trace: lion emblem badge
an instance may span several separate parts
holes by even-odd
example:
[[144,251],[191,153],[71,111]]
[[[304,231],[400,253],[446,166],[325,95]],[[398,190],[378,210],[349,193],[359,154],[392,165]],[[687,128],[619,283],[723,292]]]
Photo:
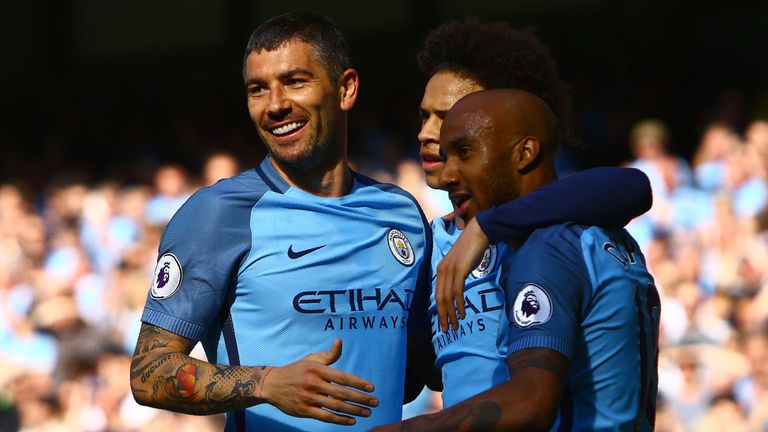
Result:
[[183,275],[181,266],[176,256],[170,253],[166,253],[159,258],[155,269],[150,291],[151,296],[156,299],[164,299],[173,295],[177,290],[181,283]]
[[544,289],[534,284],[527,284],[518,292],[513,305],[513,319],[518,326],[525,328],[533,325],[546,323],[552,317],[552,303],[549,295]]

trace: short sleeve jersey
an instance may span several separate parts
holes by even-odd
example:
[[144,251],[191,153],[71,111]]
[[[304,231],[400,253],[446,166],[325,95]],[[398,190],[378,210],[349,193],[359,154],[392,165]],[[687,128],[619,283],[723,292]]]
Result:
[[[380,404],[368,418],[358,418],[357,424],[344,430],[363,430],[401,420],[407,331],[411,319],[427,323],[424,305],[428,291],[431,232],[415,200],[401,189],[355,174],[352,192],[337,198],[318,197],[291,186],[278,174],[267,157],[259,167],[196,192],[169,223],[161,241],[157,265],[142,320],[193,340],[201,340],[210,363],[250,366],[283,366],[314,352],[327,350],[335,337],[343,341],[343,353],[333,367],[372,381]],[[227,415],[227,430],[314,431],[338,430],[338,426],[309,419],[292,417],[265,403]],[[423,295],[422,310],[411,313],[414,296]]]
[[[466,318],[459,321],[459,329],[444,332],[440,329],[435,298],[436,278],[432,278],[429,312],[431,321],[433,347],[437,356],[436,364],[441,370],[443,385],[442,399],[444,407],[449,407],[505,381],[509,378],[505,355],[501,354],[497,348],[497,338],[500,331],[506,330],[506,326],[499,326],[503,319],[505,295],[499,285],[499,268],[508,248],[504,243],[497,245],[490,245],[486,250],[479,266],[472,271],[465,281],[464,294]],[[461,233],[452,219],[437,218],[432,222],[433,238],[432,268],[434,275],[441,259],[445,256]]]
[[525,348],[546,348],[559,352],[569,360],[571,366],[556,425],[553,430],[595,431],[606,430],[653,430],[657,379],[658,333],[660,307],[658,293],[646,268],[644,258],[637,244],[625,230],[609,230],[566,223],[535,231],[503,266],[502,284],[507,294],[506,313],[509,324],[508,355]]

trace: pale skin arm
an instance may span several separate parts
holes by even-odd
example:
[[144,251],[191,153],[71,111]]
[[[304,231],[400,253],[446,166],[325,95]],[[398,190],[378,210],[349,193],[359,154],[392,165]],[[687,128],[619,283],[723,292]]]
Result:
[[465,227],[455,243],[437,266],[437,279],[435,296],[440,326],[443,332],[447,332],[450,325],[454,330],[458,329],[458,319],[465,318],[465,309],[463,292],[465,279],[470,273],[481,261],[484,253],[489,244],[489,240],[474,217]]
[[525,349],[513,353],[508,359],[510,374],[510,380],[438,413],[420,416],[398,423],[373,429],[377,432],[434,431],[450,432],[517,431],[548,431],[554,423],[569,369],[568,359],[556,352],[546,349]]
[[341,425],[355,424],[354,416],[366,417],[370,415],[370,407],[378,406],[378,400],[368,392],[374,391],[371,382],[329,367],[341,356],[341,341],[337,338],[329,351],[310,354],[295,362],[281,367],[257,367],[218,365],[195,359],[188,355],[194,346],[195,342],[152,325],[143,323],[131,365],[130,381],[134,397],[140,404],[188,414],[205,415],[239,410],[261,403],[270,403],[288,415],[311,418]]

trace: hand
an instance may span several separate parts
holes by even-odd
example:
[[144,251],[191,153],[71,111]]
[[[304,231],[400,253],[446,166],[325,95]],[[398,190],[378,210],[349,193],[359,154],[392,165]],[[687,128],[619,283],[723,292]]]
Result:
[[354,390],[358,389],[368,393],[374,390],[373,384],[361,378],[329,367],[340,358],[342,351],[342,343],[340,339],[334,339],[332,347],[328,351],[310,354],[295,362],[282,367],[276,367],[266,370],[262,377],[260,396],[267,402],[275,406],[288,415],[313,418],[321,421],[343,425],[352,425],[357,421],[352,417],[332,412],[364,417],[370,416],[370,407],[378,407],[378,401],[374,396]]
[[459,318],[463,319],[465,315],[464,294],[464,283],[466,278],[475,267],[481,262],[483,255],[489,244],[489,240],[474,217],[467,225],[455,243],[450,250],[437,266],[437,279],[435,297],[440,325],[443,332],[447,332],[449,324],[453,330],[458,329],[457,308]]

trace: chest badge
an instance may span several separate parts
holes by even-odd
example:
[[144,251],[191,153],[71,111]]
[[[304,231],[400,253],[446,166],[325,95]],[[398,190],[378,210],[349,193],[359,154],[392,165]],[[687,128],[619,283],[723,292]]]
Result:
[[403,232],[397,229],[391,228],[387,235],[387,240],[389,248],[394,257],[402,264],[406,266],[411,266],[415,261],[415,257],[413,249],[410,242]]
[[474,278],[478,279],[483,277],[487,275],[493,271],[498,257],[497,249],[497,245],[490,245],[485,251],[482,259],[480,263],[471,273]]

